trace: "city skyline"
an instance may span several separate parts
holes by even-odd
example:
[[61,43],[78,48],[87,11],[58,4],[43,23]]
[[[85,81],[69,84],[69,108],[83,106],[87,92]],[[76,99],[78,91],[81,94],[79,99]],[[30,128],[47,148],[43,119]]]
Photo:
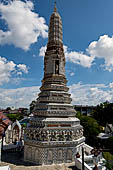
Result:
[[[72,0],[68,2],[57,0],[57,7],[63,22],[63,39],[66,62],[66,75],[68,82],[68,86],[72,95],[73,104],[96,105],[107,100],[107,101],[113,102],[113,38],[112,36],[113,32],[113,25],[112,18],[113,14],[112,7],[113,3],[112,0],[108,2],[104,0],[95,1],[87,0],[84,2],[76,0]],[[0,2],[0,12],[1,16],[0,21],[0,70],[0,97],[1,103],[0,107],[14,106],[21,107],[28,107],[32,100],[36,100],[43,75],[43,59],[47,41],[49,20],[54,7],[54,1],[47,0],[46,3],[44,0],[34,1],[19,1]]]

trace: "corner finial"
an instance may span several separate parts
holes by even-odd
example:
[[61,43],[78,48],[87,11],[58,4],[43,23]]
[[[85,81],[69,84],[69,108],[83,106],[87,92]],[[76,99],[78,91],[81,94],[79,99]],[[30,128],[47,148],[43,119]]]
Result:
[[55,0],[54,7],[54,12],[57,12],[56,3],[56,2]]

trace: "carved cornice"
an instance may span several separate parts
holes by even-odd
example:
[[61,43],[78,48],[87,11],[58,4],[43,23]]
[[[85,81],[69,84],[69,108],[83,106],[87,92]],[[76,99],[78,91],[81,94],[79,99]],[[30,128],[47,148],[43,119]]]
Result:
[[63,129],[59,128],[61,127],[57,128],[53,129],[54,128],[47,128],[47,126],[44,130],[44,128],[27,128],[26,131],[25,136],[27,140],[33,140],[38,142],[42,141],[41,142],[43,141],[48,142],[54,141],[59,142],[65,141],[66,142],[70,141],[68,142],[72,141],[73,142],[83,137],[83,128],[80,126],[76,127],[76,130],[73,129],[75,128]]
[[58,142],[54,141],[48,142],[43,142],[39,141],[31,140],[25,138],[24,141],[25,139],[25,145],[28,145],[40,147],[44,148],[45,147],[50,147],[48,148],[53,147],[61,147],[59,146],[68,147],[74,147],[84,142],[85,141],[85,137],[83,137],[75,141],[59,141],[61,142],[57,141]]

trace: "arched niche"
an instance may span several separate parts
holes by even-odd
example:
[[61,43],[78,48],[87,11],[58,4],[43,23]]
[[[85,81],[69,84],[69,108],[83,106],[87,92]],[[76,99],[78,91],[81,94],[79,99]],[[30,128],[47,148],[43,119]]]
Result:
[[50,150],[48,152],[48,161],[52,161],[53,159],[53,152],[54,151]]
[[38,163],[39,161],[39,151],[37,149],[35,152],[35,162]]
[[31,147],[27,147],[26,150],[26,159],[28,160],[32,160],[32,148]]
[[72,151],[73,150],[69,149],[67,151],[67,160],[72,160]]
[[57,157],[59,161],[62,161],[63,159],[63,151],[62,150],[58,150],[58,152]]

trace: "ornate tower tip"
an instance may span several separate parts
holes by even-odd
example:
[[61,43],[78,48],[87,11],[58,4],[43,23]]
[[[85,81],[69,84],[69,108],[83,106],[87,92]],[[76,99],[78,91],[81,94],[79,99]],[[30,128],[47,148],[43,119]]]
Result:
[[56,2],[55,0],[54,7],[54,12],[57,12],[56,3]]

